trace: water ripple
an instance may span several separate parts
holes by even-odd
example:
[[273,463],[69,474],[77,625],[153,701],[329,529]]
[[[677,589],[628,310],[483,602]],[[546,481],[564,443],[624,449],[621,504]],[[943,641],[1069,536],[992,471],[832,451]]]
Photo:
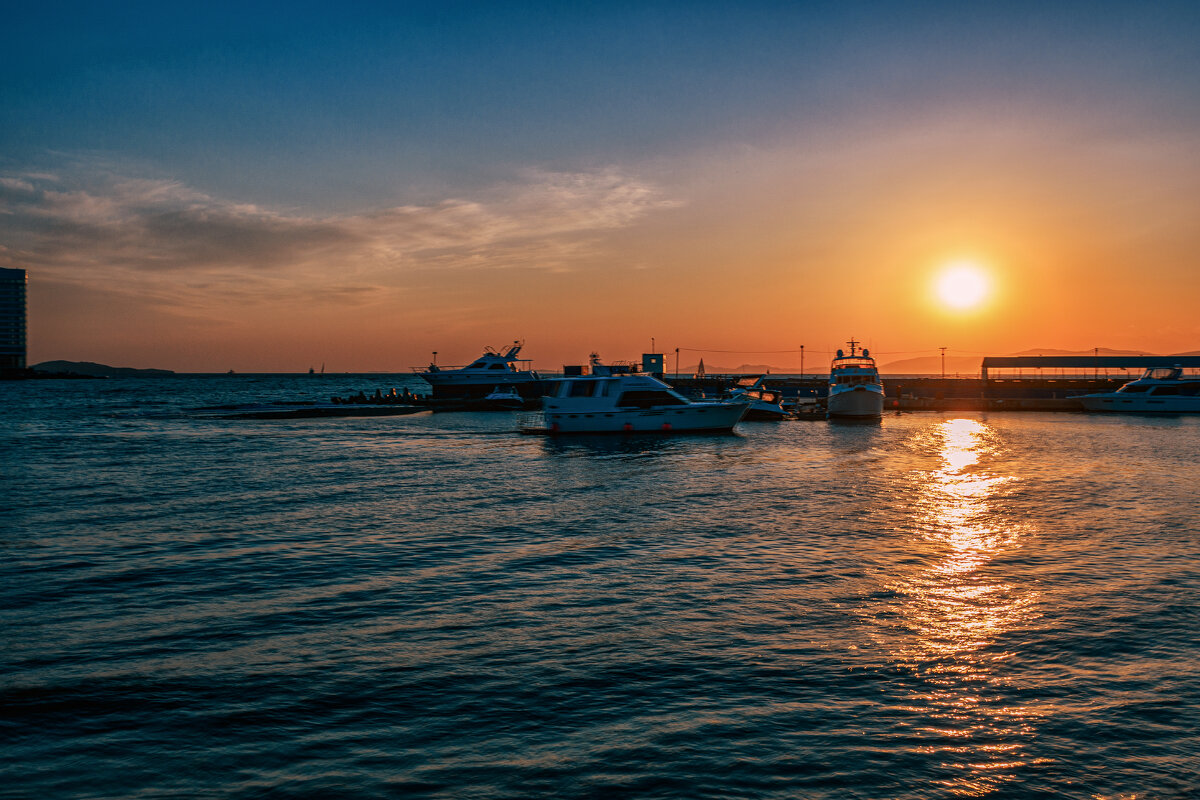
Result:
[[45,387],[6,386],[1,421],[0,624],[7,633],[0,682],[0,726],[6,735],[0,781],[14,797],[422,797],[951,798],[955,797],[1184,798],[1196,792],[1200,536],[1194,520],[1200,426],[1193,421],[1121,420],[1073,415],[888,416],[880,426],[837,426],[816,422],[745,426],[734,436],[546,439],[514,435],[517,415],[446,414],[347,420],[214,421],[192,408],[367,389],[360,378],[336,386],[298,378],[182,378],[160,382],[41,382]]

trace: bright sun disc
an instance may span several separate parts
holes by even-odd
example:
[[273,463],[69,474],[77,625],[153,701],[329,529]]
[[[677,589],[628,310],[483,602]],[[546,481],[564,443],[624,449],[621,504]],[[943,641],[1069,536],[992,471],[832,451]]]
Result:
[[957,264],[946,269],[938,278],[936,284],[937,296],[947,305],[956,309],[967,309],[976,306],[986,297],[989,287],[987,277],[979,268],[971,264]]

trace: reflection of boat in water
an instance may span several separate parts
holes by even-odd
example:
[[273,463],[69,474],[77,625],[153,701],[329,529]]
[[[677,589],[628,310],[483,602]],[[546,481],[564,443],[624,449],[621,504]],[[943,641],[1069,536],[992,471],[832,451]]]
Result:
[[884,401],[884,389],[874,361],[866,348],[859,354],[857,350],[858,341],[851,339],[850,344],[850,354],[846,355],[842,350],[838,350],[831,367],[827,404],[827,413],[830,418],[857,419],[874,419],[882,416]]
[[536,398],[543,393],[547,384],[536,371],[524,367],[532,360],[517,358],[524,343],[518,341],[507,347],[503,352],[488,348],[475,362],[463,367],[442,367],[432,364],[425,370],[413,368],[432,388],[432,396],[436,399],[481,399],[498,386],[515,389],[523,398]]
[[1077,398],[1088,411],[1147,413],[1200,413],[1200,375],[1184,376],[1182,366],[1149,368],[1137,379],[1122,386],[1114,392],[1090,394]]
[[782,392],[766,388],[764,384],[766,375],[755,378],[741,378],[730,391],[727,399],[735,401],[748,401],[750,405],[743,419],[747,421],[761,421],[782,420],[788,418],[788,412],[782,407]]
[[492,410],[519,410],[525,407],[525,401],[514,387],[496,386],[493,391],[484,397],[482,401],[484,408]]
[[667,384],[649,375],[615,370],[601,364],[593,353],[590,376],[560,379],[552,393],[543,399],[543,414],[549,433],[691,432],[728,431],[742,418],[749,406],[748,401],[692,401],[679,394]]

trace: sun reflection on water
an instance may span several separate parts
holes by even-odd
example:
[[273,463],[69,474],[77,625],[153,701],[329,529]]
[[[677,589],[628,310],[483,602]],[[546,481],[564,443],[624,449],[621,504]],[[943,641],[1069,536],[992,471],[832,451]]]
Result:
[[947,791],[959,796],[983,796],[1014,780],[1031,761],[1022,756],[1038,711],[1031,705],[1014,704],[1003,664],[1008,657],[1001,639],[1031,619],[1033,596],[1011,583],[994,562],[1016,547],[1029,531],[1003,517],[995,505],[1017,479],[996,470],[1003,449],[995,430],[974,419],[950,419],[926,429],[911,442],[920,456],[937,458],[936,468],[912,471],[901,481],[910,491],[911,529],[916,533],[909,545],[923,559],[910,571],[888,578],[889,613],[875,616],[895,660],[914,676],[902,710],[913,717],[920,742],[916,750],[939,758]]

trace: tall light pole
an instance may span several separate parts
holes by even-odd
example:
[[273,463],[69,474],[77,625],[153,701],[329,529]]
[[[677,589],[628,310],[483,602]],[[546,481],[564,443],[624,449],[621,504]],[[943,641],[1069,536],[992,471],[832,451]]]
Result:
[[939,348],[941,352],[941,378],[944,379],[945,377],[945,353],[948,348],[943,346]]
[[801,371],[801,378],[804,379],[804,355],[805,345],[801,344],[800,347]]
[[436,358],[438,351],[432,351],[433,359],[431,364],[436,365]]

